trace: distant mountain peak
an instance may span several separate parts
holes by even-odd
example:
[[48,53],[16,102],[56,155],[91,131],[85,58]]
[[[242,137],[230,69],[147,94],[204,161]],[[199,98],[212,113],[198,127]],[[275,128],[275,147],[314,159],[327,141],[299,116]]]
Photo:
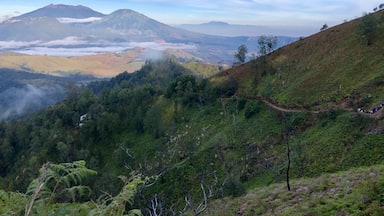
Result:
[[208,25],[223,26],[227,26],[231,24],[225,22],[219,21],[211,21],[207,23],[203,23],[200,25]]
[[144,35],[149,33],[152,36],[157,35],[153,32],[163,31],[165,27],[167,30],[169,26],[152,19],[140,13],[130,9],[119,9],[104,17],[99,21],[92,24],[92,27],[113,29],[125,32],[125,33],[129,32],[135,35],[144,33]]
[[67,5],[63,4],[50,4],[42,8],[62,8],[77,7],[75,6]]
[[82,18],[97,17],[101,17],[105,16],[105,15],[99,12],[95,11],[88,7],[80,5],[74,6],[75,5],[55,4],[50,4],[44,7],[19,16],[19,17],[23,18],[28,17],[44,17],[59,18],[63,17],[74,18]]
[[81,5],[74,6],[74,5],[57,4],[50,4],[44,7],[49,8],[77,8],[75,7],[79,8],[77,7],[84,8],[89,8]]
[[46,6],[41,9],[45,9],[43,8],[48,9],[65,9],[82,10],[89,10],[94,11],[90,8],[82,5],[73,5],[57,4],[50,4]]
[[119,9],[113,12],[114,13],[121,13],[119,14],[124,13],[132,13],[139,14],[139,13],[131,9]]
[[109,16],[135,16],[148,18],[148,17],[136,11],[129,9],[120,9],[118,10],[117,10],[110,14]]

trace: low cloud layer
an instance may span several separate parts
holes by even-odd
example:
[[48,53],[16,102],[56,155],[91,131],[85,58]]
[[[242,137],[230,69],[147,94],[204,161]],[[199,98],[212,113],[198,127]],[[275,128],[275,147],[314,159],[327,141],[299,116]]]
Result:
[[179,43],[155,42],[129,42],[121,43],[99,42],[89,42],[81,38],[77,37],[67,37],[60,40],[55,40],[46,42],[40,41],[32,41],[28,42],[24,41],[0,41],[0,52],[11,51],[24,54],[33,55],[67,56],[78,56],[91,55],[109,52],[122,52],[125,50],[134,48],[138,47],[143,48],[159,51],[163,51],[167,49],[190,50],[197,49],[194,45]]
[[62,23],[72,24],[77,23],[87,23],[97,21],[103,19],[100,17],[92,17],[80,19],[72,18],[68,18],[62,17],[64,18],[57,18],[58,21]]
[[83,45],[88,43],[87,41],[80,38],[79,37],[71,36],[72,37],[67,37],[63,39],[58,40],[54,40],[46,42],[42,42],[42,43],[38,45],[48,47],[57,46],[72,46]]
[[9,41],[0,41],[0,51],[4,51],[16,49],[20,49],[25,47],[29,47],[38,45],[42,42],[40,41],[16,41],[13,40]]

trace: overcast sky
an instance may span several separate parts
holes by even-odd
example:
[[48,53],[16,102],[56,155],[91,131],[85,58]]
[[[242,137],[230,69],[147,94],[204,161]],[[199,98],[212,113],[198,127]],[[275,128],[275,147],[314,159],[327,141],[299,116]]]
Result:
[[318,30],[325,23],[331,26],[359,17],[365,12],[370,12],[381,3],[384,3],[384,0],[222,0],[218,1],[208,0],[63,0],[59,1],[55,0],[1,0],[0,9],[0,17],[12,15],[19,15],[45,6],[51,3],[56,4],[84,5],[100,12],[107,14],[119,9],[132,9],[154,19],[164,23],[172,25],[177,24],[194,24],[212,21],[223,21],[232,24],[261,25],[272,26],[296,26],[300,27],[309,26],[315,26]]

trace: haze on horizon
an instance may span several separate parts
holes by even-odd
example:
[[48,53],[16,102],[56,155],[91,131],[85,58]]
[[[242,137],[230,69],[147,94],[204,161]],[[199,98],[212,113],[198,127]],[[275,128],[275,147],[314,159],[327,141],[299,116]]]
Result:
[[55,0],[37,0],[33,1],[15,0],[3,0],[0,6],[0,15],[1,19],[20,15],[32,11],[50,4],[83,5],[102,13],[107,14],[119,9],[132,9],[149,17],[169,25],[194,24],[206,23],[212,21],[218,21],[240,25],[252,25],[276,28],[280,28],[283,35],[284,29],[295,29],[296,36],[303,36],[314,33],[320,29],[323,24],[330,26],[336,25],[348,20],[362,16],[363,13],[370,12],[380,4],[384,2],[384,0],[371,0],[367,1],[355,0],[313,0],[309,1],[287,0],[272,0],[268,1],[260,0],[224,0],[219,2],[200,0],[196,0],[192,1],[184,0],[175,1],[171,0],[63,0],[59,1]]

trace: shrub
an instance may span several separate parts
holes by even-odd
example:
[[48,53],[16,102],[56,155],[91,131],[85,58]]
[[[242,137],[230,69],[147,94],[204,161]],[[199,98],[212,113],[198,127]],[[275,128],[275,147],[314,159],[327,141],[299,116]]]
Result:
[[245,194],[246,190],[244,185],[240,182],[240,180],[234,177],[229,177],[225,183],[223,185],[223,195],[226,196],[238,197],[244,194]]
[[363,17],[359,26],[361,34],[364,38],[366,41],[367,46],[372,45],[374,36],[376,35],[377,29],[377,23],[375,19],[372,15],[371,15],[368,14]]
[[257,100],[256,102],[250,102],[246,103],[244,110],[244,115],[246,119],[247,117],[247,119],[251,117],[255,114],[257,114],[260,110],[260,104]]

